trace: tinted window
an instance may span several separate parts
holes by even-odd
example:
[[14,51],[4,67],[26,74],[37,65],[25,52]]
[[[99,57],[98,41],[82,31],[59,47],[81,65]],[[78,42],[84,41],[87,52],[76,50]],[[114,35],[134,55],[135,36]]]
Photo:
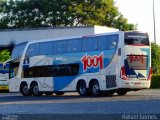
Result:
[[67,51],[70,52],[80,52],[81,50],[81,46],[82,48],[81,43],[81,39],[74,39],[70,40],[67,40]]
[[22,43],[15,46],[12,52],[11,57],[13,59],[17,59],[21,57],[23,53],[24,49],[26,46],[27,42],[23,43]]
[[107,35],[109,36],[104,36],[98,37],[98,50],[102,50],[111,49],[116,47],[118,43],[118,35]]
[[104,37],[98,37],[98,50],[106,50],[108,46],[107,40],[108,42],[108,40],[106,36],[102,36]]
[[40,53],[38,54],[43,55],[51,55],[53,50],[53,49],[52,45],[53,47],[52,42],[42,42],[44,43],[40,43],[39,46]]
[[53,53],[62,53],[67,52],[66,47],[66,41],[56,41],[54,42],[53,43]]
[[39,44],[37,43],[33,43],[35,44],[30,44],[27,50],[26,55],[27,59],[28,57],[32,57],[38,55],[39,55]]
[[127,32],[123,35],[125,35],[125,45],[137,44],[148,45],[149,45],[149,39],[148,34],[144,33],[137,33],[131,32]]
[[82,41],[82,51],[93,51],[97,50],[97,38],[95,37],[93,38],[84,38]]
[[37,66],[26,69],[24,69],[24,78],[37,77],[48,77],[63,76],[73,76],[78,74],[79,70],[79,65],[77,64],[67,64],[65,65],[59,65],[53,66],[55,65],[43,66]]
[[116,48],[118,44],[118,39],[119,39],[118,35],[112,35],[110,36],[109,49]]

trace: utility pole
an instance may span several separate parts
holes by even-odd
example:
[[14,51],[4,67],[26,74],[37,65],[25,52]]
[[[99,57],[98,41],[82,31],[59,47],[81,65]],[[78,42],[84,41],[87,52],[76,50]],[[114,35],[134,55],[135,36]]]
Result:
[[154,31],[154,43],[156,43],[156,32],[155,19],[155,7],[154,0],[153,1],[153,19]]

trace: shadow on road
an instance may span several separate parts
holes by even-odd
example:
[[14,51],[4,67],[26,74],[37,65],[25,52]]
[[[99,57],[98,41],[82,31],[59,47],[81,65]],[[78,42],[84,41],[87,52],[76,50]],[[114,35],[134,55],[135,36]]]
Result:
[[159,90],[141,90],[143,91],[133,92],[128,92],[127,95],[123,96],[119,96],[116,94],[115,94],[112,96],[98,96],[100,97],[87,96],[83,97],[78,95],[78,93],[74,92],[69,93],[69,92],[61,96],[58,96],[54,94],[52,96],[48,96],[44,94],[44,95],[39,97],[33,96],[26,97],[21,95],[20,93],[0,93],[0,104],[14,103],[18,104],[19,103],[26,103],[24,102],[30,103],[34,102],[35,103],[45,103],[49,102],[51,103],[66,102],[84,102],[97,101],[101,102],[102,101],[120,101],[137,100],[141,100],[156,99],[160,99],[160,97]]

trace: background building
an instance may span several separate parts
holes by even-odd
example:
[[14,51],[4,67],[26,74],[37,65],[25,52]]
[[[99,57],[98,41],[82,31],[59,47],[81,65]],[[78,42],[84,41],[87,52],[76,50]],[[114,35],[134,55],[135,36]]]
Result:
[[62,27],[44,28],[30,29],[26,29],[4,30],[0,30],[0,49],[5,49],[7,48],[11,50],[15,44],[23,42],[36,40],[45,39],[56,38],[72,36],[79,36],[95,34],[104,33],[108,32],[119,31],[118,29],[110,28],[102,26],[79,26],[77,27]]

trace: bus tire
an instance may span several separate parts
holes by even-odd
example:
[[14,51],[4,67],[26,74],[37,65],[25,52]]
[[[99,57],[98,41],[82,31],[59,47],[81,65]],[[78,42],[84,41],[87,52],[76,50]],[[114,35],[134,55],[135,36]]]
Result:
[[55,94],[59,96],[64,95],[65,92],[55,92]]
[[90,90],[93,96],[99,96],[100,94],[100,89],[98,81],[93,81],[93,83],[91,85]]
[[53,95],[53,92],[45,92],[45,95],[49,96]]
[[34,96],[41,96],[43,93],[39,91],[39,88],[37,83],[33,83],[35,84],[31,84],[31,90]]
[[127,91],[125,90],[118,90],[117,93],[119,96],[123,96],[127,94]]
[[22,83],[20,86],[20,91],[23,96],[31,96],[31,92],[28,88],[28,87],[27,83]]
[[80,81],[79,83],[78,81],[77,90],[80,96],[86,96],[88,92],[87,89],[85,81]]

